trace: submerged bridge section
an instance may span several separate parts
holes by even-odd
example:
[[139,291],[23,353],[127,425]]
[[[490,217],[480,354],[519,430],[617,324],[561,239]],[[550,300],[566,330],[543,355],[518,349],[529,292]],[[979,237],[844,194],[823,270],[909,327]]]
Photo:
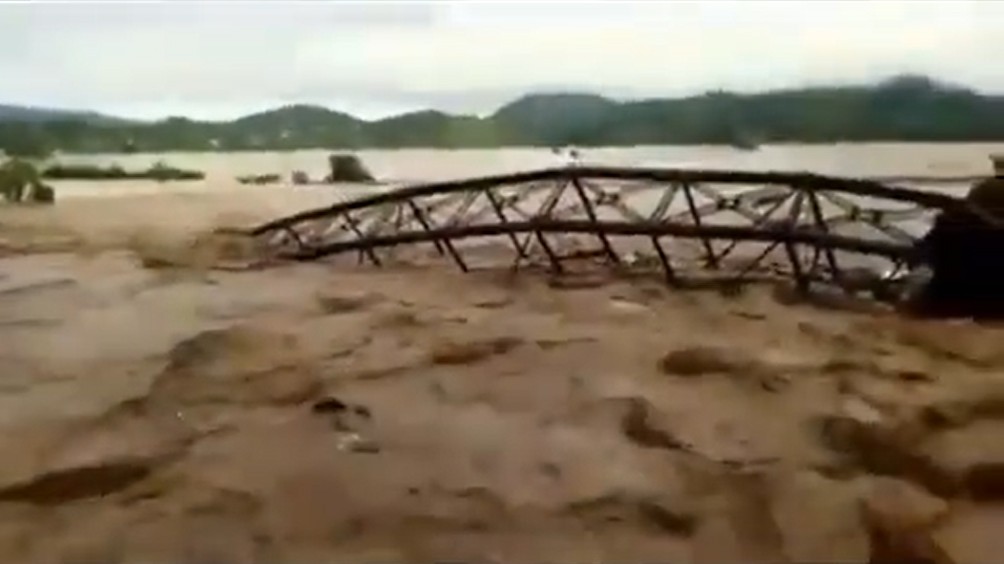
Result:
[[852,291],[883,284],[877,274],[902,267],[914,256],[914,242],[925,233],[936,213],[966,204],[962,192],[973,179],[944,179],[940,183],[960,186],[958,194],[946,195],[931,179],[848,179],[811,174],[577,166],[421,185],[376,193],[272,221],[250,230],[273,258],[290,260],[343,259],[385,266],[400,258],[450,260],[463,270],[486,267],[545,267],[560,275],[585,265],[602,268],[658,271],[670,285],[709,277],[739,281],[757,277],[790,276],[803,290],[820,283]]

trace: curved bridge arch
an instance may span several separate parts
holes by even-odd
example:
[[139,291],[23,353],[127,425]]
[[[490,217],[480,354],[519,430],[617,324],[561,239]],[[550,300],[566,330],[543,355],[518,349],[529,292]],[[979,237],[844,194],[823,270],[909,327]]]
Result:
[[[791,276],[802,289],[821,282],[854,291],[864,280],[877,285],[877,276],[863,274],[901,266],[912,259],[915,244],[938,212],[967,205],[962,197],[892,185],[896,183],[929,183],[930,179],[857,179],[794,173],[575,166],[420,185],[376,193],[272,221],[249,230],[277,259],[310,260],[349,254],[376,265],[385,264],[394,249],[426,243],[439,256],[448,257],[466,272],[473,256],[495,264],[508,258],[513,269],[528,264],[543,264],[558,272],[583,259],[612,267],[657,267],[671,284],[703,273],[742,279],[759,274]],[[972,179],[945,179],[960,184]]]

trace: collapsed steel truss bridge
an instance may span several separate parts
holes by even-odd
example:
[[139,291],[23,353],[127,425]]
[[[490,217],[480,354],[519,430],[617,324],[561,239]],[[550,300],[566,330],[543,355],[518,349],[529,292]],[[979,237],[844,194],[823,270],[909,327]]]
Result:
[[760,276],[788,276],[803,290],[820,283],[850,291],[860,290],[864,279],[872,286],[883,283],[875,273],[900,269],[912,259],[915,241],[923,235],[936,213],[966,204],[963,197],[930,190],[938,184],[965,187],[975,179],[848,179],[804,173],[788,173],[574,166],[384,190],[272,221],[247,231],[276,259],[301,260],[346,257],[380,266],[416,249],[452,261],[462,270],[507,264],[515,269],[529,265],[544,266],[561,275],[583,263],[617,269],[647,269],[659,272],[671,285],[708,276],[740,281]]

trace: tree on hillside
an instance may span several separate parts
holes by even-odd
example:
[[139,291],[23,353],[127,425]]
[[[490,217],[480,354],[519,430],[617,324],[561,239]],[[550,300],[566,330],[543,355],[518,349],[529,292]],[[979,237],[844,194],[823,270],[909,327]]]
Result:
[[0,124],[0,149],[7,157],[14,158],[39,159],[47,157],[53,151],[53,145],[41,129],[33,124],[19,123],[11,123],[7,124]]

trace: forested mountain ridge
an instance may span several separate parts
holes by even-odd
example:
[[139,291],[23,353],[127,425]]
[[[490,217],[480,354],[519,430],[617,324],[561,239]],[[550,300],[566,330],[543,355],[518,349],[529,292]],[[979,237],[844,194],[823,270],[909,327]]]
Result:
[[57,150],[67,152],[288,150],[314,148],[388,148],[421,147],[445,148],[560,145],[601,146],[657,144],[736,144],[739,139],[754,139],[758,142],[921,141],[1004,141],[1004,96],[988,95],[919,76],[900,76],[873,85],[801,88],[750,94],[712,92],[682,98],[619,101],[592,94],[562,93],[525,95],[485,117],[452,115],[431,109],[370,121],[318,106],[296,104],[227,121],[209,122],[176,117],[150,122],[134,122],[87,112],[69,112],[0,106],[0,147],[10,154],[44,153]]

